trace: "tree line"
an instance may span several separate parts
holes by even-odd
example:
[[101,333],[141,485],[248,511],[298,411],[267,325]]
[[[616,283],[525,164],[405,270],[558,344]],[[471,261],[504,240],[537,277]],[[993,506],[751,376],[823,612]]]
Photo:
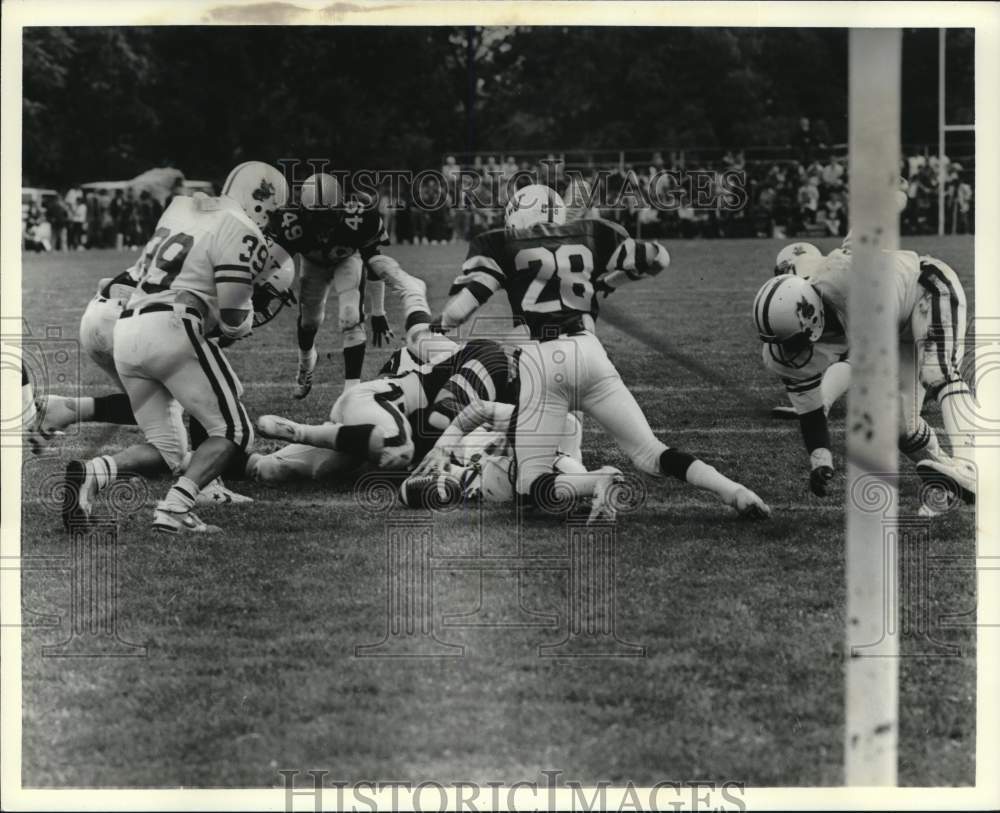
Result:
[[[505,28],[213,27],[37,28],[26,30],[23,43],[23,163],[25,184],[62,187],[89,180],[129,178],[153,166],[176,166],[194,178],[221,179],[234,163],[252,158],[325,157],[344,167],[435,167],[446,152],[542,150],[555,148],[616,149],[634,146],[699,147],[784,144],[799,116],[823,122],[833,140],[846,140],[847,86],[847,34],[843,29],[605,28],[586,27]],[[904,39],[904,140],[936,139],[936,32],[912,31]],[[972,34],[960,32],[951,42],[958,68],[949,63],[951,91],[956,100],[967,82],[971,99]]]

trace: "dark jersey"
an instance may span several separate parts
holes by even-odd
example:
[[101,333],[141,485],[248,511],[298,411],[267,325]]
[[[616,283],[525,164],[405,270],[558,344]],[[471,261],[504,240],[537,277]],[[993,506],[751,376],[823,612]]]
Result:
[[278,210],[271,215],[267,233],[292,256],[299,254],[318,264],[333,265],[359,252],[363,261],[379,253],[379,246],[389,244],[388,235],[378,212],[377,201],[367,196],[355,196],[342,211],[314,211],[295,206]]
[[453,283],[450,296],[467,289],[480,304],[501,288],[506,290],[515,319],[525,323],[534,338],[541,338],[584,314],[596,317],[599,310],[593,284],[594,279],[614,267],[616,251],[629,237],[620,225],[601,219],[582,219],[561,225],[540,224],[521,230],[494,229],[474,237],[460,274]]
[[[416,459],[422,457],[459,412],[473,400],[497,401],[504,403],[515,403],[516,388],[506,354],[500,345],[490,340],[481,339],[467,342],[456,349],[454,353],[435,363],[428,363],[403,373],[384,375],[383,380],[396,388],[399,407],[411,424],[418,454]],[[396,355],[396,364],[388,363],[382,372],[399,368],[399,357]]]

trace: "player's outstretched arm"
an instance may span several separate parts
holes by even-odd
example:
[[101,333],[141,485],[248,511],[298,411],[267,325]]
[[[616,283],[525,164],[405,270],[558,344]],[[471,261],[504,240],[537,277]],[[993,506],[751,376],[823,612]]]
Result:
[[658,243],[627,238],[616,248],[607,265],[606,270],[598,279],[598,287],[606,293],[612,292],[622,285],[658,274],[670,265],[670,256],[666,249]]
[[426,474],[438,470],[448,459],[451,453],[459,447],[464,437],[479,427],[494,428],[505,431],[509,425],[510,418],[513,412],[513,406],[490,401],[474,400],[462,409],[443,432],[431,450],[424,458],[415,470],[416,474]]

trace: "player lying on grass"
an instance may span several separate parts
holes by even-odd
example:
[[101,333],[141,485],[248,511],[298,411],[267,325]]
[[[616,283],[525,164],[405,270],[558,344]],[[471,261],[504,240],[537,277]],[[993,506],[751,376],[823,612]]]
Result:
[[[918,473],[927,480],[945,478],[957,485],[966,501],[973,501],[976,489],[975,470],[971,460],[971,432],[967,417],[978,414],[976,402],[957,368],[963,352],[966,307],[964,292],[955,272],[942,261],[907,251],[893,251],[891,272],[895,288],[894,312],[886,317],[898,322],[900,337],[900,450],[916,463]],[[761,341],[764,365],[782,379],[799,417],[804,442],[810,455],[810,489],[819,496],[825,496],[835,474],[821,384],[829,366],[847,357],[847,303],[852,255],[839,248],[826,257],[798,258],[795,269],[806,276],[780,274],[763,285],[754,300],[753,317]],[[925,395],[938,400],[953,456],[942,451],[934,431],[920,415]]]
[[[421,463],[402,485],[400,492],[402,502],[410,507],[441,506],[455,502],[480,500],[493,503],[509,503],[515,499],[513,461],[508,437],[515,411],[514,404],[477,400],[472,402],[456,417]],[[553,473],[575,477],[586,476],[593,490],[589,521],[615,518],[619,506],[612,491],[614,485],[622,481],[622,471],[608,465],[589,472],[583,463],[581,451],[582,426],[573,413],[568,411],[551,467]]]
[[[269,246],[261,230],[270,212],[287,201],[287,184],[278,169],[258,162],[245,162],[231,171],[219,198],[175,198],[159,220],[151,249],[142,258],[138,284],[114,326],[113,352],[116,370],[147,442],[98,459],[100,466],[71,461],[67,466],[63,514],[66,524],[88,514],[98,491],[124,472],[154,477],[170,472],[179,478],[155,508],[153,526],[155,531],[206,533],[220,530],[201,521],[192,511],[201,489],[228,469],[242,474],[254,431],[240,398],[242,386],[213,336],[229,342],[248,336],[254,323],[253,278],[267,267]],[[188,458],[187,435],[182,419],[185,410],[204,428],[207,437]]]
[[326,302],[331,289],[337,294],[339,327],[342,335],[345,390],[361,381],[366,339],[363,302],[367,286],[372,305],[373,342],[377,347],[392,336],[384,311],[384,284],[371,270],[370,262],[389,241],[374,199],[361,195],[346,197],[337,179],[326,173],[316,173],[303,183],[297,204],[274,212],[267,230],[289,254],[298,257],[300,262],[298,338],[299,357],[294,399],[304,399],[311,391],[318,355],[315,346],[316,335],[325,320]]
[[[137,263],[113,278],[104,278],[99,282],[97,294],[88,303],[80,322],[80,339],[82,348],[98,367],[105,372],[118,391],[108,395],[71,397],[50,395],[45,398],[43,407],[38,414],[38,435],[47,441],[71,425],[79,423],[103,423],[117,425],[137,425],[134,413],[115,366],[113,347],[115,324],[139,281],[141,265],[151,262],[163,238],[157,235],[147,246]],[[268,264],[253,282],[254,328],[259,328],[275,317],[284,305],[295,300],[291,290],[295,271],[291,259],[279,246],[271,244]],[[226,488],[221,478],[217,478],[198,492],[197,503],[204,506],[225,503],[250,503],[252,499]],[[109,456],[100,456],[84,462],[85,475],[96,482],[100,472],[114,465]],[[195,417],[189,416],[189,424],[191,447],[196,449],[207,437],[207,433]],[[195,197],[206,197],[199,192]]]
[[422,364],[405,348],[394,353],[381,378],[359,384],[343,393],[331,408],[329,420],[321,424],[303,424],[275,415],[260,416],[257,427],[263,436],[289,441],[293,444],[268,455],[251,455],[246,470],[253,479],[273,483],[300,478],[320,479],[344,474],[368,463],[385,470],[403,470],[421,458],[470,399],[508,399],[509,373],[507,357],[500,345],[489,340],[474,340],[458,346],[452,342],[453,351],[442,357],[436,353],[433,360]]
[[666,250],[656,243],[631,239],[620,226],[600,219],[583,219],[565,223],[565,203],[551,188],[535,184],[519,190],[507,204],[505,229],[492,230],[475,237],[440,319],[444,329],[462,324],[501,287],[507,292],[512,312],[526,324],[533,340],[521,346],[516,355],[518,390],[511,433],[518,499],[540,507],[561,502],[560,496],[592,497],[596,478],[551,471],[559,439],[569,411],[577,409],[597,420],[643,473],[655,476],[669,475],[711,492],[744,516],[758,518],[769,516],[770,509],[756,494],[689,454],[666,446],[656,438],[636,401],[623,382],[594,332],[598,307],[595,288],[610,294],[619,285],[661,273],[670,263]]

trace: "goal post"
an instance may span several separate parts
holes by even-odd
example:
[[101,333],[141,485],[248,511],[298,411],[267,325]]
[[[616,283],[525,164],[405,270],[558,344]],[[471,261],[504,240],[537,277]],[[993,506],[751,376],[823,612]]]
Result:
[[[897,505],[898,335],[892,304],[894,292],[886,249],[898,249],[898,209],[896,205],[900,160],[901,29],[851,29],[849,36],[849,172],[852,272],[848,303],[848,335],[852,368],[847,417],[846,572],[847,595],[845,669],[845,784],[853,786],[890,786],[896,784],[898,719],[898,636],[896,598],[897,559],[895,526]],[[874,511],[862,494],[878,493],[879,510]]]

